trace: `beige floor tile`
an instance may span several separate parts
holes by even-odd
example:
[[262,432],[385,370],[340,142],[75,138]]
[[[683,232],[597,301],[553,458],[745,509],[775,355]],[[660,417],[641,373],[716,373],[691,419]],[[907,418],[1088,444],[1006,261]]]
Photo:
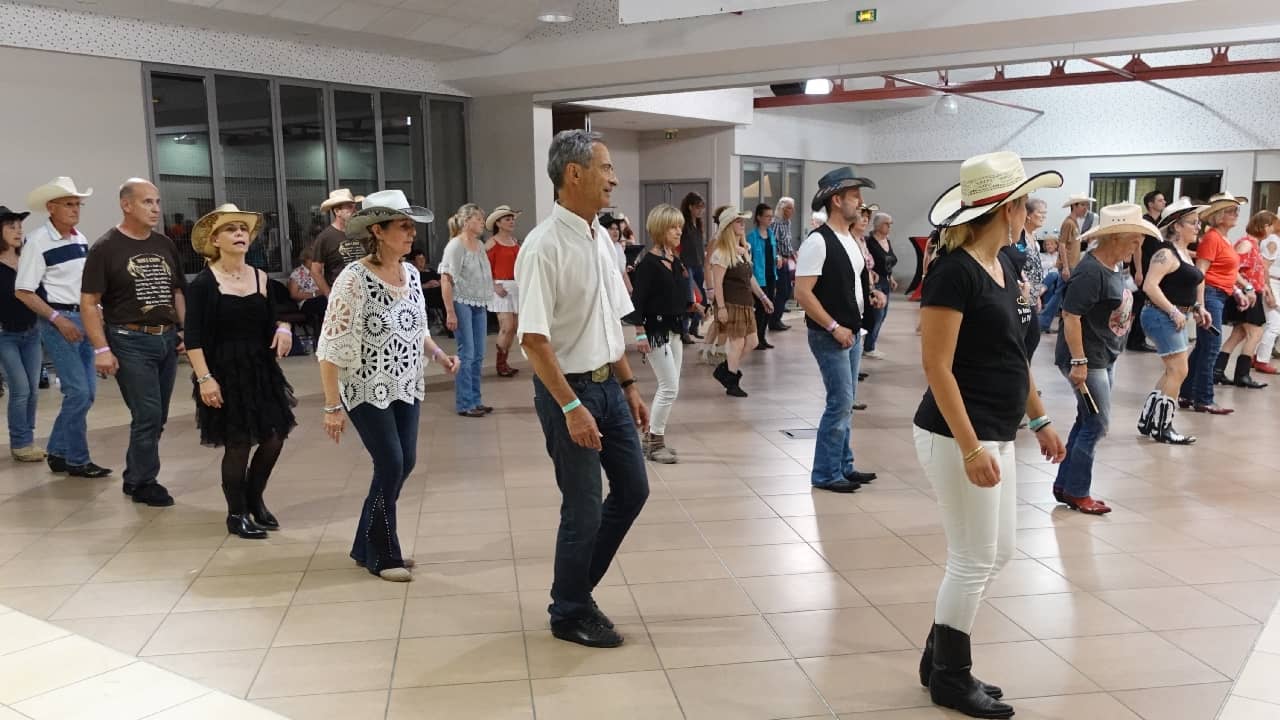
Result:
[[64,629],[110,648],[131,656],[137,655],[167,616],[163,614],[55,620],[51,621]]
[[1009,562],[988,586],[987,597],[1022,596],[1069,592],[1077,589],[1066,579],[1037,560],[1029,559],[1020,560],[1014,559]]
[[164,621],[139,655],[143,656],[182,653],[256,649],[269,647],[286,611],[285,607],[274,607],[172,614]]
[[871,514],[857,512],[856,513],[833,515],[806,515],[783,518],[806,542],[833,541],[892,536],[892,532],[876,521]]
[[1103,688],[1109,691],[1216,682],[1227,678],[1159,636],[1152,633],[1047,640],[1044,644]]
[[514,558],[554,558],[557,533],[557,529],[542,529],[544,530],[516,531],[511,533]]
[[948,557],[947,539],[942,533],[932,535],[915,535],[902,538],[932,563],[941,567],[945,567]]
[[[828,562],[806,543],[742,547],[722,547],[715,550],[733,575],[740,578],[757,576],[828,572],[832,570]],[[630,582],[636,581],[628,575]]]
[[1145,720],[1202,720],[1215,717],[1231,687],[1229,682],[1208,684],[1126,691],[1119,691],[1112,695],[1139,714]]
[[240,541],[236,539],[223,546],[210,558],[201,575],[208,576],[217,576],[288,573],[306,571],[317,546],[310,543],[294,543],[278,545],[254,544],[250,541]]
[[77,636],[68,636],[5,655],[0,657],[0,676],[6,679],[0,686],[0,704],[13,704],[130,664],[134,659]]
[[144,717],[197,698],[207,693],[206,688],[169,672],[144,663],[131,664],[16,704],[15,709],[30,717],[62,720],[107,718]]
[[1270,720],[1280,715],[1280,705],[1253,700],[1238,696],[1233,696],[1228,698],[1219,715],[1217,715],[1218,720]]
[[[989,601],[979,605],[979,610],[971,636],[973,644],[1005,643],[1032,640],[1032,636],[1002,613],[994,609]],[[879,611],[884,615],[917,647],[922,648],[930,628],[934,621],[934,602],[878,606]]]
[[1237,681],[1232,693],[1247,698],[1280,705],[1280,686],[1276,682],[1276,678],[1280,676],[1280,655],[1263,652],[1256,652],[1251,655]]
[[388,701],[388,693],[384,690],[373,691],[323,694],[255,700],[255,702],[292,720],[381,720],[385,717]]
[[1242,669],[1262,630],[1262,626],[1241,626],[1237,627],[1207,628],[1161,632],[1161,636],[1228,678],[1235,679]]
[[[711,549],[687,549],[681,550],[629,553],[621,553],[616,557],[615,567],[620,567],[629,583],[642,583],[697,580],[724,578],[730,576],[719,556]],[[546,574],[546,587],[550,587],[551,574]],[[523,582],[521,588],[525,589]]]
[[290,607],[285,615],[272,644],[276,646],[306,645],[392,639],[398,637],[405,605],[403,600],[383,600],[377,601],[307,605],[297,605]]
[[421,537],[477,533],[501,533],[511,531],[507,511],[503,509],[490,509],[448,512],[425,512],[420,516],[417,534]]
[[510,632],[522,630],[518,595],[514,592],[470,595],[459,595],[409,599],[405,607],[403,627],[400,632],[401,637],[411,637]]
[[766,518],[744,519],[698,522],[697,526],[711,546],[718,548],[725,547],[798,543],[803,541],[788,524],[779,517]]
[[1027,528],[1017,530],[1017,549],[1034,558],[1105,554],[1121,551],[1092,534],[1077,528],[1057,527],[1053,528]]
[[538,717],[553,720],[584,720],[607,717],[623,720],[681,720],[683,716],[666,676],[661,672],[645,672],[535,680],[532,684],[535,709]]
[[[628,553],[654,551],[707,548],[708,544],[695,524],[689,521],[633,526],[627,535],[619,552]],[[554,533],[550,533],[552,541],[550,548],[554,552]]]
[[173,579],[192,579],[201,572],[214,553],[210,550],[166,550],[159,551],[120,553],[105,564],[93,577],[92,581],[97,583]]
[[280,720],[283,716],[266,709],[222,693],[212,692],[195,699],[148,717],[148,720],[219,720],[233,716],[239,720]]
[[1022,642],[1016,643],[974,645],[973,652],[975,673],[987,681],[1000,685],[1009,699],[1090,692],[1094,692],[1100,689],[1095,683],[1039,642]]
[[1087,593],[1064,593],[1017,597],[994,598],[988,601],[994,607],[1037,638],[1042,639],[1143,632],[1145,628],[1116,609]]
[[306,572],[298,586],[292,601],[293,605],[302,605],[403,599],[408,591],[407,585],[413,584],[385,582],[362,568],[349,567],[335,570],[310,570]]
[[670,670],[667,674],[687,720],[717,720],[723,718],[733,718],[737,720],[769,720],[773,718],[792,718],[826,712],[825,704],[793,660]]
[[69,556],[65,557],[19,558],[12,559],[0,566],[0,588],[18,588],[69,585],[77,585],[86,582],[108,562],[112,559],[112,555],[91,555],[79,557]]
[[189,587],[190,579],[181,579],[87,584],[81,587],[53,615],[53,620],[93,617],[106,617],[132,615],[162,614],[170,612]]
[[1154,552],[1172,550],[1200,549],[1206,546],[1203,542],[1175,530],[1147,523],[1116,523],[1107,524],[1091,524],[1085,527],[1089,533],[1124,552]]
[[63,585],[61,586],[6,588],[0,590],[0,603],[38,619],[47,619],[76,592],[80,589],[81,585]]
[[[642,619],[628,586],[617,585],[606,587],[597,587],[593,593],[593,597],[602,610],[615,624],[642,624]],[[520,601],[523,624],[526,630],[550,630],[548,607],[550,603],[549,590],[536,590],[520,593]]]
[[[525,558],[514,561],[519,592],[524,592],[532,590],[549,590],[553,582],[553,558]],[[610,567],[598,587],[607,587],[624,584],[624,578],[621,568],[621,560],[619,556]],[[660,565],[662,557],[668,557],[658,553],[637,553],[637,568]],[[673,553],[706,553],[710,551],[661,551]],[[693,556],[683,556],[684,558],[697,557]]]
[[59,626],[47,623],[17,612],[8,612],[0,615],[0,655],[18,651],[67,636],[69,631]]
[[408,597],[431,597],[517,591],[517,585],[514,561],[479,561],[477,562],[443,563],[416,566],[413,571],[414,581],[409,584]]
[[826,559],[831,566],[840,571],[926,565],[933,564],[928,558],[902,539],[897,537],[884,537],[831,541],[824,540],[813,544],[814,548]]
[[1102,591],[1095,594],[1100,598],[1153,631],[1255,624],[1253,619],[1190,587]]
[[765,576],[739,579],[738,583],[762,613],[778,613],[865,606],[867,602],[843,577],[835,573],[814,573],[782,576]]
[[1021,720],[1075,720],[1081,718],[1092,720],[1142,720],[1141,718],[1109,694],[1097,693],[1021,699],[1015,703],[1016,716]]
[[175,673],[200,684],[241,699],[247,694],[267,652],[264,648],[255,650],[228,651],[151,656],[145,658],[147,662]]
[[628,587],[645,622],[657,622],[757,614],[757,610],[750,597],[731,579],[645,584],[633,584]]
[[181,550],[215,550],[222,546],[229,538],[224,522],[203,524],[173,524],[149,525],[136,532],[121,549],[126,552]]
[[929,706],[931,702],[926,690],[920,687],[918,679],[919,652],[907,651],[803,659],[798,663],[827,703],[838,713],[869,713],[868,718],[886,717],[888,710]]
[[422,563],[469,561],[502,560],[513,558],[510,532],[501,533],[475,533],[464,535],[449,535],[424,538],[415,548],[415,561]]
[[396,689],[391,692],[386,720],[533,720],[533,710],[529,682],[518,681],[419,688]]
[[943,573],[942,568],[930,566],[848,571],[841,573],[862,595],[874,605],[883,605],[924,602],[932,602],[936,597]]
[[1214,549],[1210,550],[1185,550],[1139,553],[1134,556],[1188,584],[1198,584],[1276,580],[1276,575],[1235,555],[1231,551]]
[[1195,586],[1198,590],[1219,600],[1259,621],[1265,621],[1280,600],[1280,581],[1263,581],[1248,583],[1229,583],[1202,585]]
[[[690,519],[699,522],[772,518],[776,517],[776,513],[768,504],[758,497],[747,497],[716,498],[702,499],[686,499],[677,502]],[[648,516],[652,511],[651,505],[655,504],[651,500],[646,506],[641,517]]]
[[292,573],[203,577],[197,578],[190,586],[174,608],[172,612],[185,612],[279,606],[289,605],[303,576],[301,572]]
[[396,654],[393,687],[398,688],[520,680],[528,677],[524,639],[524,634],[516,633],[402,639]]
[[761,616],[741,616],[724,618],[704,619],[666,623],[648,623],[648,631],[664,667],[673,668],[763,661],[789,658],[788,652]]
[[557,639],[547,631],[525,632],[525,637],[530,673],[532,678],[549,678],[582,675],[661,670],[661,664],[644,625],[627,625],[619,624],[614,627],[626,640],[620,648],[604,649],[589,648]]
[[786,518],[796,516],[837,515],[864,512],[860,507],[842,495],[817,491],[812,491],[806,494],[765,495],[761,498],[780,516]]
[[271,648],[250,691],[249,698],[254,699],[326,693],[356,692],[370,690],[384,690],[389,687],[396,654],[396,640]]
[[1040,559],[1042,564],[1065,578],[1080,589],[1091,591],[1167,587],[1181,584],[1177,579],[1129,555],[1121,554],[1087,556],[1051,557]]

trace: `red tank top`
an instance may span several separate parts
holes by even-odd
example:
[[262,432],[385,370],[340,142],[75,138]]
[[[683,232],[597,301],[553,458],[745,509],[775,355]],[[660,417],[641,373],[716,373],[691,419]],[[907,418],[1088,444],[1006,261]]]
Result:
[[492,271],[493,280],[515,280],[514,269],[520,245],[507,246],[496,242],[487,252]]

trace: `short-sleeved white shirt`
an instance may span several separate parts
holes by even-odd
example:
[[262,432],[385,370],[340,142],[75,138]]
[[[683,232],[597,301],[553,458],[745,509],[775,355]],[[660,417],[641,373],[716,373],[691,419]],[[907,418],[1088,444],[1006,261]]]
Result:
[[69,236],[62,237],[50,220],[28,236],[20,258],[14,289],[34,292],[43,284],[47,302],[68,305],[78,305],[80,301],[82,275],[89,247],[88,239],[75,228]]
[[[819,233],[815,231],[809,234],[802,244],[798,254],[796,273],[798,277],[805,276],[816,277],[821,275],[826,259],[827,247],[825,238]],[[837,237],[849,258],[853,268],[855,279],[854,293],[858,303],[860,313],[865,312],[863,294],[861,285],[862,281],[861,274],[867,263],[859,245],[851,235],[835,231]]]
[[564,373],[588,372],[621,358],[626,348],[621,319],[632,312],[633,307],[616,264],[616,257],[608,233],[595,221],[590,225],[583,219],[556,203],[552,215],[538,224],[525,240],[516,261],[515,276],[520,289],[518,343],[527,332],[547,336]]
[[1280,235],[1272,234],[1262,240],[1259,247],[1261,256],[1270,262],[1270,277],[1274,279],[1280,279]]

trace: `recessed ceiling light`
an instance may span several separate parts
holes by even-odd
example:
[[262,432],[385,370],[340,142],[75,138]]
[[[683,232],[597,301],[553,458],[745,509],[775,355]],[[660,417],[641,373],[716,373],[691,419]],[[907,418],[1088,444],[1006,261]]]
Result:
[[535,17],[540,22],[552,24],[560,24],[572,22],[575,19],[573,7],[549,7],[540,9]]

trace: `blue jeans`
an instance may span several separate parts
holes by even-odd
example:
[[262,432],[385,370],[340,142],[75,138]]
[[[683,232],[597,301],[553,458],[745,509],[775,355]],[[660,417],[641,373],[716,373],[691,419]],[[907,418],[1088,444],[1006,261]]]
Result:
[[786,310],[786,304],[792,298],[794,284],[792,273],[787,263],[777,271],[777,281],[774,294],[771,299],[774,305],[774,312],[771,318],[771,323],[779,325]]
[[131,413],[130,437],[123,477],[124,487],[135,488],[156,483],[160,468],[159,442],[166,423],[176,376],[178,337],[173,329],[158,336],[130,330],[110,324],[107,328],[107,341],[119,363],[116,379],[123,398]]
[[[578,445],[570,436],[562,409],[538,378],[534,379],[534,405],[544,433],[547,451],[554,464],[557,483],[562,495],[549,613],[553,622],[584,617],[592,608],[592,591],[606,573],[622,541],[650,495],[646,469],[636,426],[623,392],[614,378],[598,384],[586,379],[569,382],[583,406],[591,413],[601,434],[602,449],[598,451]],[[609,495],[602,500],[601,479],[602,468],[609,485]]]
[[1065,283],[1058,272],[1053,272],[1046,275],[1044,279],[1045,290],[1042,295],[1042,307],[1039,319],[1040,328],[1042,332],[1047,332],[1051,329],[1053,321],[1058,317]]
[[819,422],[810,482],[815,486],[823,486],[842,479],[854,471],[854,457],[851,445],[851,419],[862,353],[861,336],[855,334],[855,340],[851,348],[845,348],[827,331],[808,328],[808,341],[810,349],[817,362],[826,391],[826,406]]
[[478,408],[482,403],[480,383],[485,350],[485,344],[487,333],[487,309],[454,301],[454,308],[457,319],[456,336],[460,365],[455,382],[455,408],[459,413]]
[[36,326],[24,331],[0,331],[0,365],[9,381],[7,417],[11,451],[32,446],[34,442],[34,430],[37,407],[37,390],[42,359],[42,354],[39,331]]
[[[39,326],[44,348],[57,373],[63,397],[60,411],[53,425],[47,448],[48,455],[64,458],[68,465],[83,465],[91,462],[87,439],[87,413],[94,403],[96,390],[96,378],[93,349],[86,336],[76,343],[69,343],[54,325],[40,319]],[[79,312],[64,311],[60,315],[76,324],[84,334]]]
[[1201,405],[1213,405],[1214,399],[1213,367],[1222,346],[1221,330],[1223,323],[1223,315],[1227,302],[1231,301],[1230,297],[1220,289],[1205,285],[1204,306],[1210,315],[1212,326],[1218,329],[1219,334],[1210,333],[1206,330],[1198,330],[1196,341],[1188,359],[1189,372],[1181,387],[1179,395]]
[[[1092,478],[1092,468],[1097,444],[1108,433],[1111,410],[1111,389],[1114,379],[1114,365],[1105,369],[1088,369],[1086,385],[1098,409],[1096,414],[1091,412],[1083,398],[1076,392],[1077,415],[1066,443],[1066,457],[1059,466],[1054,486],[1067,495],[1080,498],[1089,496]],[[1065,377],[1069,374],[1069,368],[1059,368]]]
[[875,284],[875,288],[884,293],[885,299],[885,304],[883,308],[868,308],[867,312],[871,319],[871,325],[865,340],[865,350],[869,352],[876,350],[878,338],[888,313],[891,287],[887,279],[882,278],[880,282]]
[[347,410],[350,419],[373,462],[373,474],[369,492],[364,502],[350,556],[374,575],[385,569],[405,567],[397,535],[396,505],[404,483],[416,465],[417,439],[421,404],[416,401],[411,405],[401,401],[393,401],[387,409],[379,409],[365,402]]

